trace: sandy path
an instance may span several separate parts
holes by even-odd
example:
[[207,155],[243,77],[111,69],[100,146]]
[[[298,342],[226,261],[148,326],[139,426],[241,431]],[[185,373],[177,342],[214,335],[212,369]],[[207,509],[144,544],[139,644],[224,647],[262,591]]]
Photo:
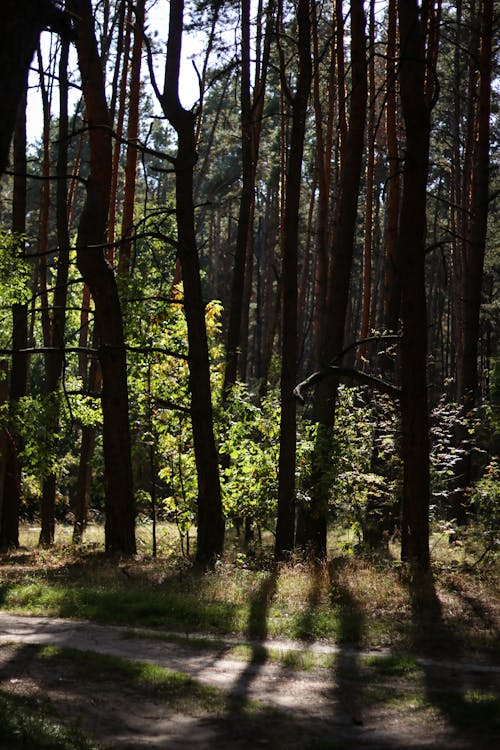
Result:
[[[276,726],[271,733],[274,745],[266,741],[266,730],[259,740],[235,734],[233,717],[228,713],[225,729],[230,733],[225,738],[220,717],[215,724],[197,717],[165,715],[161,702],[145,701],[137,711],[130,711],[130,704],[138,705],[139,696],[127,697],[119,686],[106,686],[108,717],[99,730],[104,704],[76,696],[73,712],[78,712],[78,703],[84,700],[87,704],[88,723],[96,730],[96,736],[110,747],[125,748],[161,747],[173,750],[191,737],[184,747],[217,748],[243,748],[263,745],[296,748],[316,747],[308,742],[308,727],[318,726],[339,744],[316,745],[320,747],[421,748],[500,748],[500,732],[485,730],[479,736],[464,735],[438,714],[432,725],[422,723],[418,710],[391,709],[386,706],[368,705],[361,695],[363,688],[359,660],[364,655],[385,655],[390,652],[363,652],[342,649],[328,644],[311,644],[306,647],[316,652],[336,654],[338,667],[302,672],[289,669],[275,662],[262,660],[262,648],[286,652],[305,648],[303,644],[286,641],[268,641],[255,644],[240,640],[256,648],[256,659],[236,660],[229,652],[236,639],[211,643],[207,637],[207,648],[194,648],[158,637],[157,631],[148,631],[54,618],[18,616],[0,612],[0,652],[7,656],[0,661],[3,670],[8,660],[8,644],[55,645],[154,663],[191,676],[203,684],[215,686],[227,691],[228,706],[255,700],[283,711],[294,720],[296,730],[288,728],[283,736],[283,744],[276,744]],[[500,667],[481,663],[440,661],[422,658],[418,663],[434,691],[474,689],[485,682],[498,688],[500,677]],[[397,692],[416,688],[399,680],[391,682],[377,682],[377,686]],[[61,690],[47,678],[46,693],[55,701]],[[65,697],[66,711],[71,709],[67,686],[58,699]],[[36,684],[36,674],[29,678]]]

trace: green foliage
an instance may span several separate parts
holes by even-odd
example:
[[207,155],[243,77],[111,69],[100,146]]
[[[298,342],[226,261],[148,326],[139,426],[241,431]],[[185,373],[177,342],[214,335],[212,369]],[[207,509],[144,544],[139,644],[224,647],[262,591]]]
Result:
[[28,474],[33,474],[40,480],[53,473],[58,474],[60,466],[56,449],[60,435],[53,432],[54,419],[60,410],[60,394],[56,393],[49,396],[26,396],[20,399],[14,408],[14,418],[17,432],[21,435],[23,445],[22,458],[24,471]]
[[472,497],[472,501],[477,508],[480,516],[484,523],[487,530],[493,537],[500,532],[500,461],[497,455],[492,458],[480,480],[475,485]]
[[[330,507],[340,525],[349,528],[354,545],[361,542],[369,519],[378,525],[385,513],[384,506],[393,506],[399,490],[400,473],[398,417],[394,404],[386,397],[375,394],[369,394],[362,388],[341,385],[338,392],[331,464],[331,472],[327,475],[331,488],[331,500]],[[346,543],[348,548],[352,550],[352,542],[349,538]],[[307,467],[309,461],[307,457],[303,464]]]
[[220,453],[223,458],[222,479],[223,505],[226,516],[239,519],[247,519],[261,526],[266,526],[274,520],[276,509],[278,475],[280,405],[277,393],[270,388],[267,396],[259,401],[244,384],[237,383],[219,416],[218,426],[219,446]]
[[31,297],[31,270],[29,262],[23,256],[23,244],[26,239],[22,236],[0,228],[0,297],[3,305],[11,305],[15,303],[26,303]]

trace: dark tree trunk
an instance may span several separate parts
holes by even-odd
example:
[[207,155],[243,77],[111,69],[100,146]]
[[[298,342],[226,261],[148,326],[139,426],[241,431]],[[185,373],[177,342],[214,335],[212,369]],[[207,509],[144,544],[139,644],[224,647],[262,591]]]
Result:
[[56,9],[50,0],[5,0],[2,4],[2,21],[0,25],[0,100],[2,104],[2,116],[0,120],[0,175],[6,170],[10,145],[19,107],[26,91],[29,69],[38,41],[40,33],[44,28],[51,26],[54,30],[67,31],[68,23],[62,13]]
[[274,2],[268,3],[263,59],[258,61],[258,69],[253,94],[251,90],[250,6],[250,0],[241,0],[241,70],[240,93],[242,160],[242,182],[234,263],[232,279],[227,338],[226,365],[223,392],[225,398],[236,381],[238,372],[243,379],[246,374],[248,349],[249,305],[251,295],[253,264],[253,224],[255,204],[255,185],[265,91],[267,76],[273,16]]
[[380,327],[394,332],[398,330],[401,298],[401,277],[398,256],[398,225],[400,198],[400,169],[397,130],[398,120],[397,95],[396,59],[397,51],[397,15],[396,0],[389,0],[388,15],[388,32],[386,75],[387,79],[386,124],[387,146],[387,153],[389,165],[389,171],[387,187],[385,229],[385,264],[383,318]]
[[[19,515],[21,499],[21,466],[19,457],[22,447],[22,441],[14,426],[9,437],[4,479],[2,511],[0,521],[0,548],[19,546]],[[26,304],[16,303],[12,309],[13,351],[10,378],[10,413],[14,416],[17,403],[27,392],[29,358],[26,352],[28,336],[28,309]],[[22,96],[14,136],[14,170],[12,224],[13,231],[25,235],[26,228],[26,98]],[[24,253],[24,246],[21,244],[21,252]]]
[[[319,329],[320,341],[318,348],[322,365],[332,364],[343,348],[344,337],[357,215],[357,207],[361,176],[367,101],[367,73],[364,4],[359,0],[351,0],[351,36],[352,86],[349,119],[338,200],[337,221],[334,232],[331,262],[330,286],[327,296],[327,311]],[[309,550],[314,557],[321,558],[326,557],[327,518],[331,472],[333,431],[338,383],[334,378],[326,378],[318,384],[314,396],[312,420],[317,424],[317,430],[311,470],[310,504],[302,507],[297,543]]]
[[293,551],[295,530],[295,475],[296,441],[296,403],[293,391],[297,381],[297,281],[301,178],[307,110],[312,78],[311,43],[311,10],[309,0],[299,0],[297,11],[299,65],[296,88],[291,104],[292,118],[286,180],[286,196],[284,220],[284,242],[282,260],[282,340],[280,389],[281,405],[279,468],[278,487],[278,510],[276,532],[275,555],[279,560]]
[[475,138],[472,160],[471,187],[469,198],[468,220],[463,252],[459,293],[459,322],[461,343],[456,358],[456,378],[457,400],[462,408],[465,421],[457,428],[456,443],[464,450],[455,468],[454,491],[452,497],[452,515],[459,524],[465,524],[470,507],[470,488],[472,481],[472,459],[466,422],[475,405],[478,389],[478,347],[480,328],[479,324],[488,215],[490,124],[491,98],[493,0],[482,0],[480,7],[479,89],[473,130]]
[[399,3],[400,59],[399,79],[406,136],[398,253],[400,261],[402,290],[401,312],[403,325],[401,352],[401,386],[402,449],[404,468],[402,522],[402,558],[426,571],[429,567],[429,435],[426,368],[427,362],[427,338],[425,281],[426,198],[429,154],[430,114],[425,98],[425,51],[424,34],[419,23],[419,12],[416,0]]
[[141,86],[141,57],[144,28],[145,0],[141,0],[137,3],[132,52],[130,79],[130,93],[128,111],[127,136],[128,145],[126,155],[124,194],[122,216],[122,242],[120,247],[118,271],[119,276],[128,276],[130,270],[136,184],[137,160],[138,152],[135,146],[139,132],[139,110]]
[[176,216],[178,235],[178,256],[181,267],[184,291],[184,304],[188,333],[189,382],[191,395],[191,414],[198,487],[197,559],[203,563],[210,560],[223,552],[224,530],[217,449],[214,436],[208,348],[197,245],[195,231],[193,192],[193,172],[196,161],[195,126],[195,115],[181,106],[178,93],[183,21],[184,1],[170,3],[169,35],[168,40],[164,91],[161,97],[161,103],[166,116],[177,133],[177,153],[174,164],[176,179]]
[[106,236],[111,180],[111,159],[112,155],[109,116],[106,102],[104,79],[94,34],[91,3],[87,0],[71,0],[68,4],[76,17],[77,48],[88,121],[90,150],[90,172],[87,182],[87,199],[80,219],[77,242],[77,265],[90,290],[95,304],[95,321],[99,339],[99,355],[103,384],[101,400],[103,415],[103,440],[105,471],[105,544],[108,553],[134,554],[136,550],[135,537],[135,513],[133,493],[128,408],[127,363],[120,302],[114,272],[106,260],[102,246]]
[[[53,300],[53,312],[50,317],[47,345],[55,350],[45,355],[45,394],[55,401],[64,361],[65,325],[70,242],[67,210],[68,132],[68,85],[67,72],[69,49],[69,42],[64,38],[61,43],[59,70],[59,126],[57,146],[57,158],[56,173],[58,177],[57,184],[56,207],[58,250],[57,274],[55,284]],[[55,528],[56,478],[53,473],[44,479],[42,490],[40,544],[47,547],[53,544]],[[54,402],[54,409],[48,417],[51,421],[49,431],[52,436],[57,432],[59,423],[59,413]]]

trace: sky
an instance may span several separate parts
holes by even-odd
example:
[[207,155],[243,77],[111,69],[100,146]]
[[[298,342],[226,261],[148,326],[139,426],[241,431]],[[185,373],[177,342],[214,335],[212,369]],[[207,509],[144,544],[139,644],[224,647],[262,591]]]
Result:
[[[203,55],[203,41],[200,36],[184,32],[183,37],[181,71],[179,92],[181,102],[186,109],[192,107],[199,97],[199,90],[198,79],[191,60],[192,56]],[[43,127],[43,112],[41,96],[39,85],[38,58],[36,52],[32,62],[28,88],[27,123],[27,133],[28,143],[33,144],[37,141],[41,140]],[[147,18],[147,29],[152,36],[153,31],[159,40],[166,41],[168,29],[168,15],[169,3],[165,0],[153,0],[149,8]],[[48,71],[51,54],[51,50],[57,42],[57,37],[49,32],[42,32],[40,42],[44,69]],[[78,81],[76,52],[73,45],[70,50],[70,70],[75,72],[75,81]],[[71,114],[80,97],[80,91],[73,89],[70,95],[69,110]],[[57,117],[58,105],[57,88],[53,92],[52,114]],[[163,72],[162,65],[157,66],[157,78],[160,89],[163,83]],[[147,63],[143,57],[142,76],[144,80],[148,79]]]

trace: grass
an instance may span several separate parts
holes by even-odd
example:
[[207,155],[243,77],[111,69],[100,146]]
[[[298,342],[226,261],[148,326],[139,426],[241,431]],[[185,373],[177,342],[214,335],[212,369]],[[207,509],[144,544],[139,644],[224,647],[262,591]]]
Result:
[[130,686],[139,688],[168,702],[170,708],[181,711],[188,711],[192,714],[200,711],[214,713],[224,711],[226,700],[224,692],[215,688],[202,685],[192,678],[182,673],[167,669],[149,662],[131,661],[111,655],[69,648],[47,646],[40,649],[37,658],[57,664],[70,666],[84,672],[93,679],[98,675],[100,680],[109,678],[122,684],[125,680]]
[[63,722],[48,702],[33,704],[33,699],[22,696],[16,696],[0,690],[0,747],[7,747],[11,750],[33,748],[51,750],[98,750],[98,746],[83,734],[79,727]]
[[[274,568],[266,556],[258,561],[241,554],[228,555],[211,569],[204,571],[184,558],[167,551],[156,559],[141,554],[132,560],[106,559],[101,550],[102,528],[92,527],[85,547],[74,549],[67,545],[71,531],[59,525],[59,537],[53,550],[36,549],[37,534],[30,528],[22,528],[22,549],[0,556],[0,607],[15,612],[90,619],[97,622],[191,633],[235,634],[258,641],[270,637],[294,638],[306,644],[319,640],[333,641],[341,646],[364,648],[390,648],[406,653],[416,651],[455,655],[480,651],[491,655],[498,646],[495,604],[498,600],[498,575],[493,560],[488,558],[480,568],[470,564],[478,550],[440,548],[440,536],[434,542],[434,579],[416,583],[393,557],[343,555],[332,559],[327,565],[312,567],[300,560]],[[175,544],[175,533],[168,527],[161,530],[161,538]],[[146,537],[149,529],[139,528]]]

